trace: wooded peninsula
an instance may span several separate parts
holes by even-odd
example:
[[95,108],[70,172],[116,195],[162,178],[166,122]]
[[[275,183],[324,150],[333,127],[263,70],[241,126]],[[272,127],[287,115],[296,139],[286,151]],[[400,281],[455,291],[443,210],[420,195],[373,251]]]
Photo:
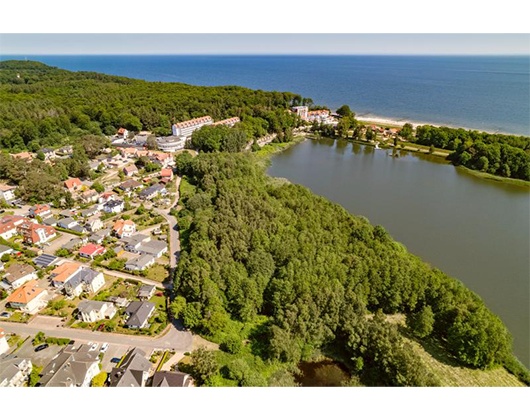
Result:
[[[27,201],[61,201],[63,192],[53,186],[68,177],[97,177],[87,163],[90,157],[109,144],[108,138],[121,126],[133,132],[147,130],[157,135],[170,135],[172,123],[209,114],[216,120],[238,116],[241,121],[233,127],[208,126],[194,132],[188,147],[201,151],[197,157],[185,152],[176,156],[176,172],[182,179],[177,214],[182,250],[175,274],[170,312],[188,328],[221,346],[218,352],[197,351],[181,369],[190,371],[199,384],[214,386],[294,386],[299,363],[324,356],[341,362],[352,377],[344,386],[441,386],[441,378],[427,366],[412,347],[427,349],[436,346],[452,364],[476,370],[505,369],[530,386],[530,373],[513,354],[510,333],[479,297],[460,282],[412,255],[380,226],[373,226],[364,218],[351,215],[345,209],[299,186],[268,177],[264,169],[266,162],[254,152],[260,149],[256,140],[273,133],[277,143],[293,142],[293,130],[308,124],[288,109],[300,105],[313,105],[311,100],[289,92],[266,92],[233,86],[199,87],[176,83],[149,82],[88,72],[70,72],[34,62],[0,61],[0,177],[21,186],[19,194]],[[530,138],[424,126],[413,131],[406,125],[400,134],[406,140],[454,151],[451,155],[452,162],[497,175],[530,181]],[[337,127],[313,123],[312,130],[345,138],[367,139],[368,128],[358,122],[349,108],[340,109]],[[73,143],[74,155],[52,166],[37,158],[29,163],[10,157],[7,152],[34,151]]]

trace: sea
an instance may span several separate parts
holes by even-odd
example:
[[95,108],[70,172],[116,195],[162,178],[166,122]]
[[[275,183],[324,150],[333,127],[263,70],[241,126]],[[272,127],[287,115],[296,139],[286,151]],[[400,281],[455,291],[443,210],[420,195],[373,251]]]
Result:
[[256,89],[293,92],[312,99],[314,103],[335,109],[346,103],[360,117],[380,117],[394,120],[433,124],[520,135],[530,135],[530,56],[284,56],[234,56],[108,55],[14,56],[0,55],[0,60],[15,59],[34,60],[73,71],[92,71],[153,81],[176,82],[203,86],[236,85]]

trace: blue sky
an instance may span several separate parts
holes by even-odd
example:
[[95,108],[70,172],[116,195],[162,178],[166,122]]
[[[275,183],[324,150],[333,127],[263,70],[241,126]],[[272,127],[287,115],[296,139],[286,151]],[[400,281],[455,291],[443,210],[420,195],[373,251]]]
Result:
[[484,54],[523,54],[530,55],[530,34],[524,34],[286,34],[101,34],[14,34],[0,34],[0,55],[81,54]]

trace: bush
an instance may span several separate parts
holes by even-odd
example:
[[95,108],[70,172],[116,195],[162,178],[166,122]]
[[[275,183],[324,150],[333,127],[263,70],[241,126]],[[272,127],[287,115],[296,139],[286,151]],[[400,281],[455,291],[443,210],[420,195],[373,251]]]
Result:
[[242,343],[239,337],[235,336],[230,336],[222,343],[221,344],[220,348],[224,351],[233,354],[237,354],[241,351],[242,347]]
[[104,387],[107,380],[108,375],[107,372],[103,371],[93,377],[91,384],[92,387]]

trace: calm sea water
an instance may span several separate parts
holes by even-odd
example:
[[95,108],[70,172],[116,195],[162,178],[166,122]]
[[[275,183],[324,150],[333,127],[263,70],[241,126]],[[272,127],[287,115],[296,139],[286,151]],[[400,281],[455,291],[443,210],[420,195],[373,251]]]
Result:
[[[197,85],[238,85],[256,89],[294,92],[313,99],[315,103],[335,108],[347,103],[359,115],[373,115],[415,121],[526,135],[530,135],[530,57],[497,57],[355,56],[27,56],[27,60],[35,60],[70,70],[86,70],[156,81],[182,82]],[[0,55],[1,60],[14,58]]]
[[481,297],[489,308],[502,319],[514,337],[514,352],[526,366],[530,367],[530,193],[528,188],[481,179],[432,157],[404,152],[400,158],[392,158],[387,150],[376,150],[372,147],[325,139],[305,141],[273,157],[269,173],[309,187],[312,191],[342,205],[351,213],[367,217],[371,223],[383,225],[394,238],[404,244],[408,250],[462,282]]

